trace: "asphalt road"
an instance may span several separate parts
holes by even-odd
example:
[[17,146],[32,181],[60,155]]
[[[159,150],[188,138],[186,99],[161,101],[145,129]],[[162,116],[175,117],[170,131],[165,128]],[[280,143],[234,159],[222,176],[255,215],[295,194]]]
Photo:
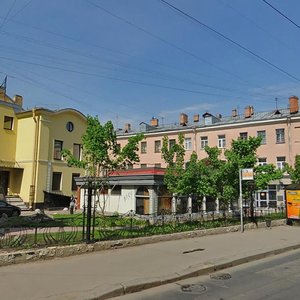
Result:
[[114,298],[117,300],[161,300],[182,300],[210,299],[217,300],[232,300],[241,299],[245,300],[288,299],[300,299],[300,250],[296,250],[288,253],[261,260],[231,268],[205,276],[202,276],[147,290],[137,293]]

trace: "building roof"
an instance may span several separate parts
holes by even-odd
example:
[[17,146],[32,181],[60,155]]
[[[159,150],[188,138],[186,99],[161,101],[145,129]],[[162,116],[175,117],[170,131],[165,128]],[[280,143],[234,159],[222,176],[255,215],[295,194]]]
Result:
[[[292,114],[290,113],[290,109],[274,109],[276,110],[261,112],[254,112],[250,117],[246,117],[242,114],[235,116],[216,117],[208,113],[204,113],[202,120],[199,122],[189,122],[183,126],[178,123],[160,125],[156,127],[150,126],[140,126],[139,130],[133,130],[126,132],[120,128],[117,132],[118,137],[124,136],[128,136],[139,132],[148,133],[156,133],[170,131],[178,131],[199,128],[205,128],[214,126],[231,125],[239,124],[243,125],[247,123],[257,122],[262,121],[272,121],[284,119],[288,117],[294,118],[295,117],[300,117],[300,112]],[[212,119],[209,123],[205,121],[210,118]],[[145,124],[143,121],[141,124]]]

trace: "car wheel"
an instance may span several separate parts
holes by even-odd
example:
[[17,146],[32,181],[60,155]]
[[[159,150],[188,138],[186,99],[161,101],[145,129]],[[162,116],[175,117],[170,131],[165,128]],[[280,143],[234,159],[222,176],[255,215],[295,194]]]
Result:
[[15,217],[16,217],[20,215],[20,211],[19,211],[16,210],[12,212],[12,216]]

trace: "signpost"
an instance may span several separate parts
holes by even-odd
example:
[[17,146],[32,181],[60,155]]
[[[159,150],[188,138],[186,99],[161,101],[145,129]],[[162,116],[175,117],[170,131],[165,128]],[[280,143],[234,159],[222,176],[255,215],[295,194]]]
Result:
[[254,172],[252,168],[248,168],[250,169],[240,169],[239,172],[239,177],[240,195],[239,199],[240,205],[240,216],[241,228],[241,232],[244,232],[243,215],[243,208],[242,191],[242,181],[245,180],[253,180],[254,178]]

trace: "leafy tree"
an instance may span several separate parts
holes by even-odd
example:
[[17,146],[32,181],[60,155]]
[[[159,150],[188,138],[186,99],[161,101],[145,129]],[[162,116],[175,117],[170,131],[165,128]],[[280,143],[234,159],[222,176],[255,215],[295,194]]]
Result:
[[185,154],[184,143],[184,137],[181,133],[178,136],[178,141],[169,148],[169,139],[166,135],[163,139],[162,152],[162,156],[167,165],[166,172],[165,171],[164,181],[169,191],[173,193],[179,193],[181,188],[178,188],[179,181],[180,181],[184,173],[184,158]]
[[[108,177],[113,170],[125,168],[128,164],[132,164],[139,161],[139,157],[137,153],[139,143],[144,137],[140,134],[130,137],[127,144],[121,149],[117,143],[117,137],[112,122],[110,121],[102,125],[97,117],[87,116],[87,126],[85,134],[82,137],[82,159],[80,160],[75,157],[70,150],[66,149],[63,150],[62,154],[69,166],[74,166],[86,169],[86,174],[89,178],[102,177],[100,183],[97,187],[98,191],[98,196],[106,189],[108,188]],[[105,204],[101,208],[102,212],[105,210]],[[93,187],[96,187],[95,182]]]
[[291,178],[293,183],[300,183],[300,155],[296,155],[295,158],[294,168],[288,165],[286,167],[287,171],[289,174]]

